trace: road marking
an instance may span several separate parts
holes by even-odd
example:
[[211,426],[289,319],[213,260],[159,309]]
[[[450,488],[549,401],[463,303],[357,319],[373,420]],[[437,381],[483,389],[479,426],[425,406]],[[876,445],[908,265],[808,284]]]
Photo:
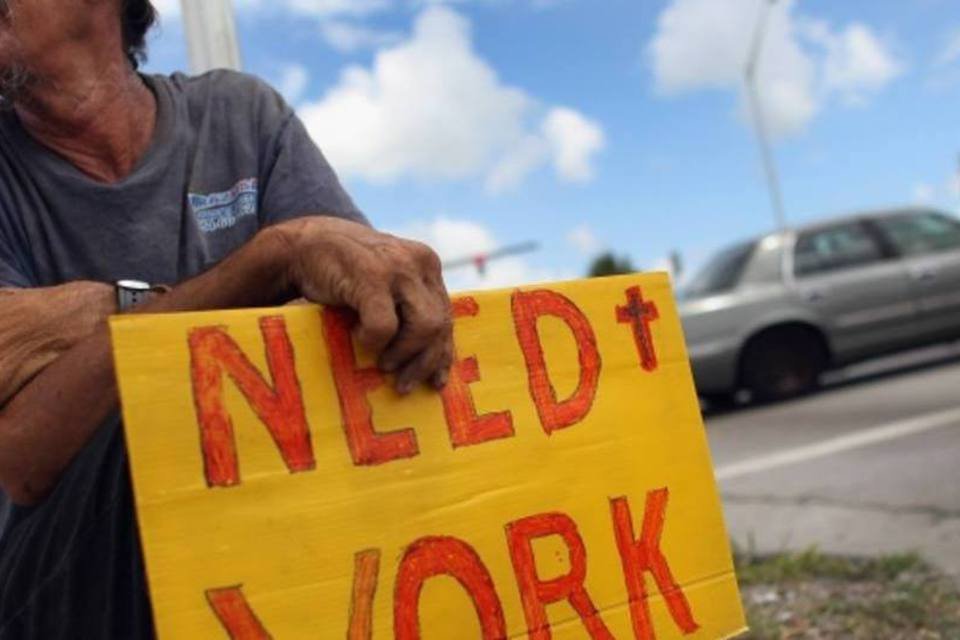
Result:
[[824,457],[847,451],[936,429],[960,425],[960,407],[948,410],[929,414],[873,428],[862,430],[855,433],[822,441],[815,444],[802,446],[744,460],[717,468],[715,474],[718,481],[729,480],[793,464]]

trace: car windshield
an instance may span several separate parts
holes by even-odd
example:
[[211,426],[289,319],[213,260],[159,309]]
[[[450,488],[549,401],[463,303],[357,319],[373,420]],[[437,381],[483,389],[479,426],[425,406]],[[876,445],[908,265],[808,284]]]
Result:
[[753,253],[756,243],[752,241],[726,248],[719,252],[702,267],[684,291],[684,297],[691,299],[704,297],[728,291],[734,288],[740,279],[745,267]]

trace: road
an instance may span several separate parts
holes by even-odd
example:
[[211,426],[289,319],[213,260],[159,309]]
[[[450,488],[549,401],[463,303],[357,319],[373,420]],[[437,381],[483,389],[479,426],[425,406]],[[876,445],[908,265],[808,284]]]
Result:
[[857,555],[916,551],[948,573],[960,578],[960,345],[955,343],[873,362],[839,373],[824,391],[807,398],[778,405],[743,409],[707,416],[707,427],[731,536],[740,545],[762,553],[818,547],[821,551]]

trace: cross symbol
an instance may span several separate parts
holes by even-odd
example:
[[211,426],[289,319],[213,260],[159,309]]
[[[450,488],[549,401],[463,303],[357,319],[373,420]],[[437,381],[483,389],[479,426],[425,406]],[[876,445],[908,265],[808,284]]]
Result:
[[617,323],[631,324],[642,368],[650,373],[658,368],[658,362],[656,350],[650,326],[652,322],[659,319],[659,314],[656,304],[651,301],[645,301],[640,286],[634,286],[626,291],[628,305],[616,307]]

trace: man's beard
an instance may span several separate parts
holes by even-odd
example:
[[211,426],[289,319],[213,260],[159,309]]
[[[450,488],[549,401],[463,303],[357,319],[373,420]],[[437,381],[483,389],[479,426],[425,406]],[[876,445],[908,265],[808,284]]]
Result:
[[[0,108],[10,108],[14,102],[24,97],[25,93],[34,82],[34,78],[26,66],[17,60],[13,60],[0,68]],[[12,10],[9,0],[0,0],[0,28],[10,30],[12,21]]]
[[26,96],[30,88],[36,84],[36,78],[24,65],[17,63],[12,63],[0,69],[0,108],[5,109],[11,108],[15,102],[23,100]]

